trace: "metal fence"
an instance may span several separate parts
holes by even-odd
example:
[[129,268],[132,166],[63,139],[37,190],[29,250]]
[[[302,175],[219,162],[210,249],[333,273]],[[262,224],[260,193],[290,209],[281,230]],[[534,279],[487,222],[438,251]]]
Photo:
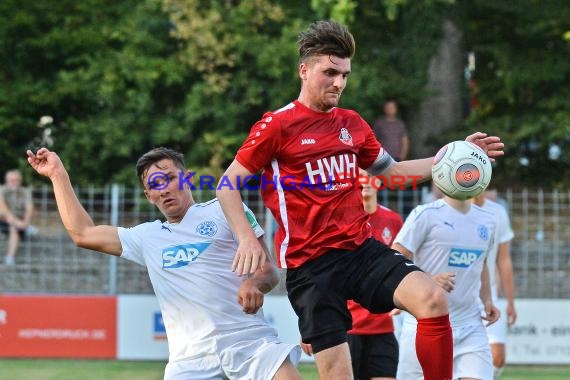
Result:
[[[33,191],[36,211],[32,224],[37,228],[37,234],[26,237],[20,246],[14,266],[0,266],[0,293],[77,293],[106,294],[151,293],[152,289],[145,268],[128,261],[75,247],[61,223],[51,188],[46,186]],[[546,191],[534,190],[508,191],[502,194],[509,211],[516,236],[512,244],[512,253],[514,265],[517,296],[529,298],[570,298],[570,191]],[[161,218],[161,214],[147,202],[141,189],[115,185],[102,188],[76,188],[79,199],[96,223],[130,226],[143,222]],[[405,215],[425,198],[426,189],[414,191],[393,191],[381,193],[379,197],[381,203]],[[256,214],[260,223],[268,227],[272,221],[256,191],[246,192],[242,193],[246,203]],[[199,202],[211,199],[215,195],[208,191],[194,191],[194,199]],[[6,237],[0,234],[0,252],[4,251],[7,243]],[[284,293],[284,281],[281,282],[275,293]]]

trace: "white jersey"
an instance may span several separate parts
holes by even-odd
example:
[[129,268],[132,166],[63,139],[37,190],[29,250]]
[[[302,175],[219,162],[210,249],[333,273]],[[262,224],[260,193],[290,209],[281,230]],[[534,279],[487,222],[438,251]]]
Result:
[[475,205],[471,205],[470,210],[466,213],[462,213],[446,203],[444,199],[440,199],[433,202],[416,207],[407,218],[402,228],[396,237],[394,242],[400,244],[413,253],[413,260],[416,265],[431,275],[444,272],[452,272],[456,274],[454,290],[448,294],[449,315],[452,326],[459,326],[466,323],[471,323],[475,320],[480,321],[480,300],[479,295],[481,284],[481,275],[486,255],[493,241],[495,230],[495,217],[489,212]]
[[[122,257],[147,267],[150,278],[161,309],[169,346],[170,362],[199,358],[205,355],[218,354],[218,341],[223,334],[238,330],[245,330],[256,327],[269,327],[265,321],[261,310],[255,315],[245,314],[237,300],[237,291],[244,279],[231,271],[232,262],[238,247],[237,241],[222,211],[218,201],[215,199],[210,202],[192,205],[179,224],[163,223],[159,220],[138,225],[132,228],[119,228],[118,232],[122,247]],[[244,204],[244,209],[257,236],[262,236],[264,232],[255,219],[252,212]]]
[[499,245],[510,241],[514,238],[514,233],[511,227],[510,220],[506,210],[503,206],[498,203],[491,200],[485,199],[482,208],[494,214],[496,218],[497,227],[496,228],[495,238],[492,246],[488,254],[487,262],[490,275],[490,283],[493,295],[496,294],[498,287],[496,268],[498,249]]

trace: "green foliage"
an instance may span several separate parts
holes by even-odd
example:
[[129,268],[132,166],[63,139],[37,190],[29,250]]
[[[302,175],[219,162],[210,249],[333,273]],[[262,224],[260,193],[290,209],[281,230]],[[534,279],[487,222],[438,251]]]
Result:
[[[570,42],[564,37],[570,26],[570,7],[566,1],[546,1],[522,0],[515,3],[510,3],[482,0],[462,2],[466,16],[465,35],[467,48],[475,52],[477,58],[476,77],[478,88],[477,96],[480,105],[467,119],[464,127],[470,130],[476,129],[500,135],[506,144],[507,156],[497,162],[495,181],[503,185],[530,185],[539,187],[568,186],[570,170],[570,104],[566,101],[570,95],[570,67],[567,62],[570,55]],[[555,153],[556,147],[560,147],[560,156],[554,159],[548,153]]]
[[[476,129],[501,135],[507,144],[507,156],[498,162],[496,179],[506,183],[565,184],[570,158],[570,107],[567,101],[569,93],[570,6],[563,0],[504,2],[485,0],[362,1],[350,0],[313,0],[309,2],[257,0],[204,2],[197,0],[91,0],[1,1],[0,8],[3,19],[0,23],[0,170],[16,167],[26,168],[24,149],[54,140],[53,145],[69,168],[74,182],[101,184],[117,181],[135,183],[132,166],[139,155],[154,146],[165,145],[185,152],[190,167],[218,175],[229,162],[253,123],[266,111],[279,108],[296,97],[299,90],[296,35],[314,20],[332,18],[349,26],[357,41],[357,51],[341,106],[356,109],[370,122],[378,115],[382,102],[389,97],[397,98],[404,114],[432,94],[426,93],[427,67],[440,39],[443,19],[451,18],[464,29],[465,49],[476,53],[479,106],[459,128],[440,138],[461,137]],[[562,149],[556,161],[547,157],[555,144]],[[521,166],[519,160],[522,154],[529,156],[529,166]],[[51,116],[54,122],[40,124],[42,116]],[[36,179],[27,168],[26,177]]]

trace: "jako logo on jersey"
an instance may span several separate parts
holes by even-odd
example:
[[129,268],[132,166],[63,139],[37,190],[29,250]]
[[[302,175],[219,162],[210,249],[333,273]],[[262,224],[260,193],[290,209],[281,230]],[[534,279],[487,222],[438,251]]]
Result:
[[301,145],[311,145],[316,143],[316,140],[314,139],[307,138],[303,138],[301,141]]
[[177,245],[166,248],[162,251],[163,265],[163,269],[177,268],[185,266],[194,261],[212,244],[208,242],[206,243],[200,243]]
[[[357,159],[355,154],[346,154],[348,153],[339,155],[327,157],[316,160],[314,165],[310,162],[305,163],[309,180],[313,184],[320,183],[318,184],[328,183],[330,179],[341,180],[352,178],[356,178],[357,174]],[[320,180],[316,179],[315,176],[320,176]]]
[[339,136],[339,140],[343,143],[350,146],[354,146],[353,145],[352,137],[346,128],[342,128]]
[[450,253],[448,265],[451,267],[455,267],[466,268],[473,264],[477,259],[483,255],[484,251],[482,250],[465,249],[459,248],[451,248]]
[[204,236],[212,237],[216,234],[217,230],[217,225],[212,221],[204,221],[199,224],[196,228],[196,232]]

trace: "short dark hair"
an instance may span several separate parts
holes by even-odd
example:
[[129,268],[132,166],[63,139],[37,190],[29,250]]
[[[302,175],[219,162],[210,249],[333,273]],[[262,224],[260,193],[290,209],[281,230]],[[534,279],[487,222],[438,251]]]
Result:
[[352,35],[346,27],[332,20],[326,21],[317,21],[312,23],[309,27],[307,31],[299,33],[299,37],[297,42],[299,47],[299,58],[300,62],[304,62],[308,58],[321,55],[330,55],[342,58],[353,58],[355,51],[355,41]]
[[141,156],[138,160],[136,164],[136,174],[140,181],[144,184],[144,176],[152,165],[164,159],[170,159],[178,169],[183,172],[186,168],[184,161],[184,155],[177,151],[168,148],[162,147],[158,147],[149,151]]

